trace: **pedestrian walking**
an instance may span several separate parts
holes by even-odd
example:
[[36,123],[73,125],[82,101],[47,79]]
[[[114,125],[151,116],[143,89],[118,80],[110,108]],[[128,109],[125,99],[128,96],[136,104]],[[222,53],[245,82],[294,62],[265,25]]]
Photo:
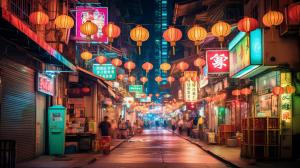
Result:
[[202,139],[203,137],[203,126],[204,120],[202,116],[200,116],[198,120],[197,125],[199,132],[199,138]]
[[192,135],[193,121],[193,119],[190,119],[187,124],[187,135],[190,136]]
[[105,116],[103,121],[101,122],[100,123],[98,126],[100,133],[101,136],[100,145],[102,149],[104,154],[109,154],[110,152],[111,137],[110,134],[111,125],[109,121],[108,120],[108,116]]
[[175,119],[171,119],[171,120],[172,133],[174,134],[174,133],[176,129],[176,123]]
[[180,136],[182,134],[184,122],[183,123],[183,119],[179,119],[178,124],[178,129]]

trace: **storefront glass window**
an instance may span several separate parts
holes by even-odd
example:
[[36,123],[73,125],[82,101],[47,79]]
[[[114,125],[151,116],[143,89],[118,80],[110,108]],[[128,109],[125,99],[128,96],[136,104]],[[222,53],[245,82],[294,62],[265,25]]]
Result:
[[280,72],[278,71],[273,71],[263,76],[258,78],[256,82],[256,87],[257,92],[259,95],[264,94],[271,92],[272,88],[278,85],[279,85],[280,81]]

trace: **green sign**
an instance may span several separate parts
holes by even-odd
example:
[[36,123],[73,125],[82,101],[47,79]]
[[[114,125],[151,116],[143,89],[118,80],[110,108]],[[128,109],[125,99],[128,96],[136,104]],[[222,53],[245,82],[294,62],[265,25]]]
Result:
[[143,91],[143,85],[129,85],[129,92],[131,92],[142,93]]
[[111,64],[93,64],[93,73],[98,76],[102,77],[107,80],[115,80],[116,78],[116,67]]

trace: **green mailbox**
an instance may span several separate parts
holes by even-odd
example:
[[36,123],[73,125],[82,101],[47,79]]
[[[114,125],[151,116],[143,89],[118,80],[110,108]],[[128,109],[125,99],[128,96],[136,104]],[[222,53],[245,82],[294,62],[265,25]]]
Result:
[[65,142],[65,121],[66,109],[65,107],[60,105],[55,105],[57,106],[53,106],[49,107],[48,115],[49,133],[49,151],[50,155],[62,155],[64,154]]

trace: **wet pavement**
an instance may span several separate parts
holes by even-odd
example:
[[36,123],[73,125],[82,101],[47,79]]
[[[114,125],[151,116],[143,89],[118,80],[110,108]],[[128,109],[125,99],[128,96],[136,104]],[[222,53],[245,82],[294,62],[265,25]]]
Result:
[[116,168],[200,168],[216,168],[227,167],[225,164],[208,154],[198,147],[183,139],[175,135],[166,130],[158,129],[160,130],[145,130],[143,134],[138,136],[135,136],[128,141],[124,143],[113,151],[109,155],[105,156],[99,156],[95,162],[85,167],[92,167],[99,168],[97,167]]

